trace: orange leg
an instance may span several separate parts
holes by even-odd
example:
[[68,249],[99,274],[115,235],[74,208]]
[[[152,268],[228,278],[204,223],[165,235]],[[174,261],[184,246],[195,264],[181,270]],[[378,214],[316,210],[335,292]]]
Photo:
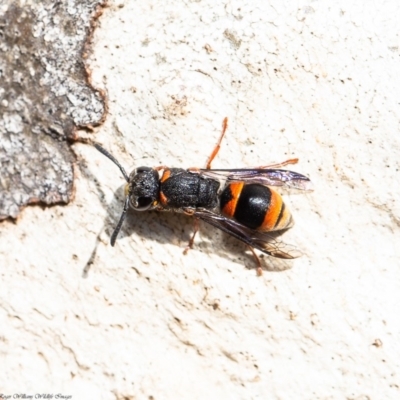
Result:
[[263,272],[261,265],[261,263],[260,259],[254,250],[249,244],[248,247],[252,253],[256,261],[257,265],[256,272],[257,272],[257,276],[262,276]]
[[196,218],[194,220],[194,228],[193,233],[189,241],[187,246],[186,247],[183,252],[184,254],[185,256],[189,250],[193,247],[194,240],[197,233],[199,229],[199,220],[200,219]]
[[296,163],[300,160],[297,158],[293,158],[295,159],[291,159],[281,162],[282,163],[271,164],[271,165],[256,167],[259,169],[274,169],[283,167],[287,165],[297,164]]
[[228,119],[226,116],[223,121],[222,130],[220,137],[209,158],[206,165],[206,169],[210,169],[211,168],[211,164],[214,159],[218,153],[223,138],[227,129],[228,123]]

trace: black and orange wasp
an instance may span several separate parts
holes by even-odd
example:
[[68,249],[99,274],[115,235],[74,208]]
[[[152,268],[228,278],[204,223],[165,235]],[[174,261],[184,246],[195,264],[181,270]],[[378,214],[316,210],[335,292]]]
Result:
[[199,219],[229,234],[248,245],[256,258],[258,265],[258,274],[262,272],[260,260],[254,251],[256,249],[270,256],[285,259],[293,259],[302,254],[297,250],[271,237],[271,233],[281,233],[293,226],[293,219],[281,196],[273,187],[283,186],[287,188],[308,191],[312,190],[312,184],[309,178],[299,173],[281,168],[299,162],[296,158],[287,160],[281,163],[251,168],[227,169],[211,169],[211,164],[218,152],[228,124],[225,117],[221,135],[208,160],[205,168],[193,168],[185,169],[160,166],[152,168],[144,166],[136,168],[128,175],[119,162],[106,150],[98,144],[94,144],[97,150],[107,157],[118,166],[126,181],[124,207],[119,221],[111,237],[111,245],[114,246],[129,207],[137,211],[157,210],[183,213],[195,217],[195,228],[185,252],[192,247],[198,228]]

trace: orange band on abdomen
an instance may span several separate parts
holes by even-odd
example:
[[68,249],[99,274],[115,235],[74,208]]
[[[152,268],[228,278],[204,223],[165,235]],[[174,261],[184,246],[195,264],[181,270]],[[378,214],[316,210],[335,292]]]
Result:
[[229,217],[233,218],[240,195],[241,192],[244,184],[243,182],[235,182],[237,183],[233,183],[229,184],[229,190],[230,200],[225,204],[221,210],[222,214],[228,217]]
[[271,195],[270,204],[264,218],[262,225],[258,229],[262,231],[270,231],[277,230],[276,225],[279,216],[283,205],[283,201],[281,196],[274,190],[270,189]]

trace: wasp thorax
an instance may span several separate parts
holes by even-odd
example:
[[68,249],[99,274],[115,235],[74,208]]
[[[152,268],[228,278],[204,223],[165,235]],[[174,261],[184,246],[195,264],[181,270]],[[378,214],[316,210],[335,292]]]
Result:
[[147,167],[139,167],[130,174],[126,190],[129,197],[130,205],[134,210],[143,211],[154,208],[159,195],[159,176],[157,170]]

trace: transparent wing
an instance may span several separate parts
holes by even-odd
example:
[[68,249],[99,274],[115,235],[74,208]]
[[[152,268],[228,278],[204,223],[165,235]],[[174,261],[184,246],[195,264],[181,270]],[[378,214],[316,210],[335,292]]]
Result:
[[211,211],[203,209],[194,211],[194,216],[218,228],[250,246],[259,250],[264,253],[277,258],[286,259],[295,259],[303,254],[291,246],[283,243],[272,238],[268,233],[260,232],[254,230],[246,227],[233,220]]
[[247,183],[258,183],[267,186],[284,186],[301,190],[309,191],[313,191],[313,185],[309,178],[304,175],[293,171],[282,169],[273,169],[266,167],[255,167],[257,168],[241,169],[200,169],[198,172],[200,175],[215,179],[219,179],[223,178],[229,181],[243,181]]

